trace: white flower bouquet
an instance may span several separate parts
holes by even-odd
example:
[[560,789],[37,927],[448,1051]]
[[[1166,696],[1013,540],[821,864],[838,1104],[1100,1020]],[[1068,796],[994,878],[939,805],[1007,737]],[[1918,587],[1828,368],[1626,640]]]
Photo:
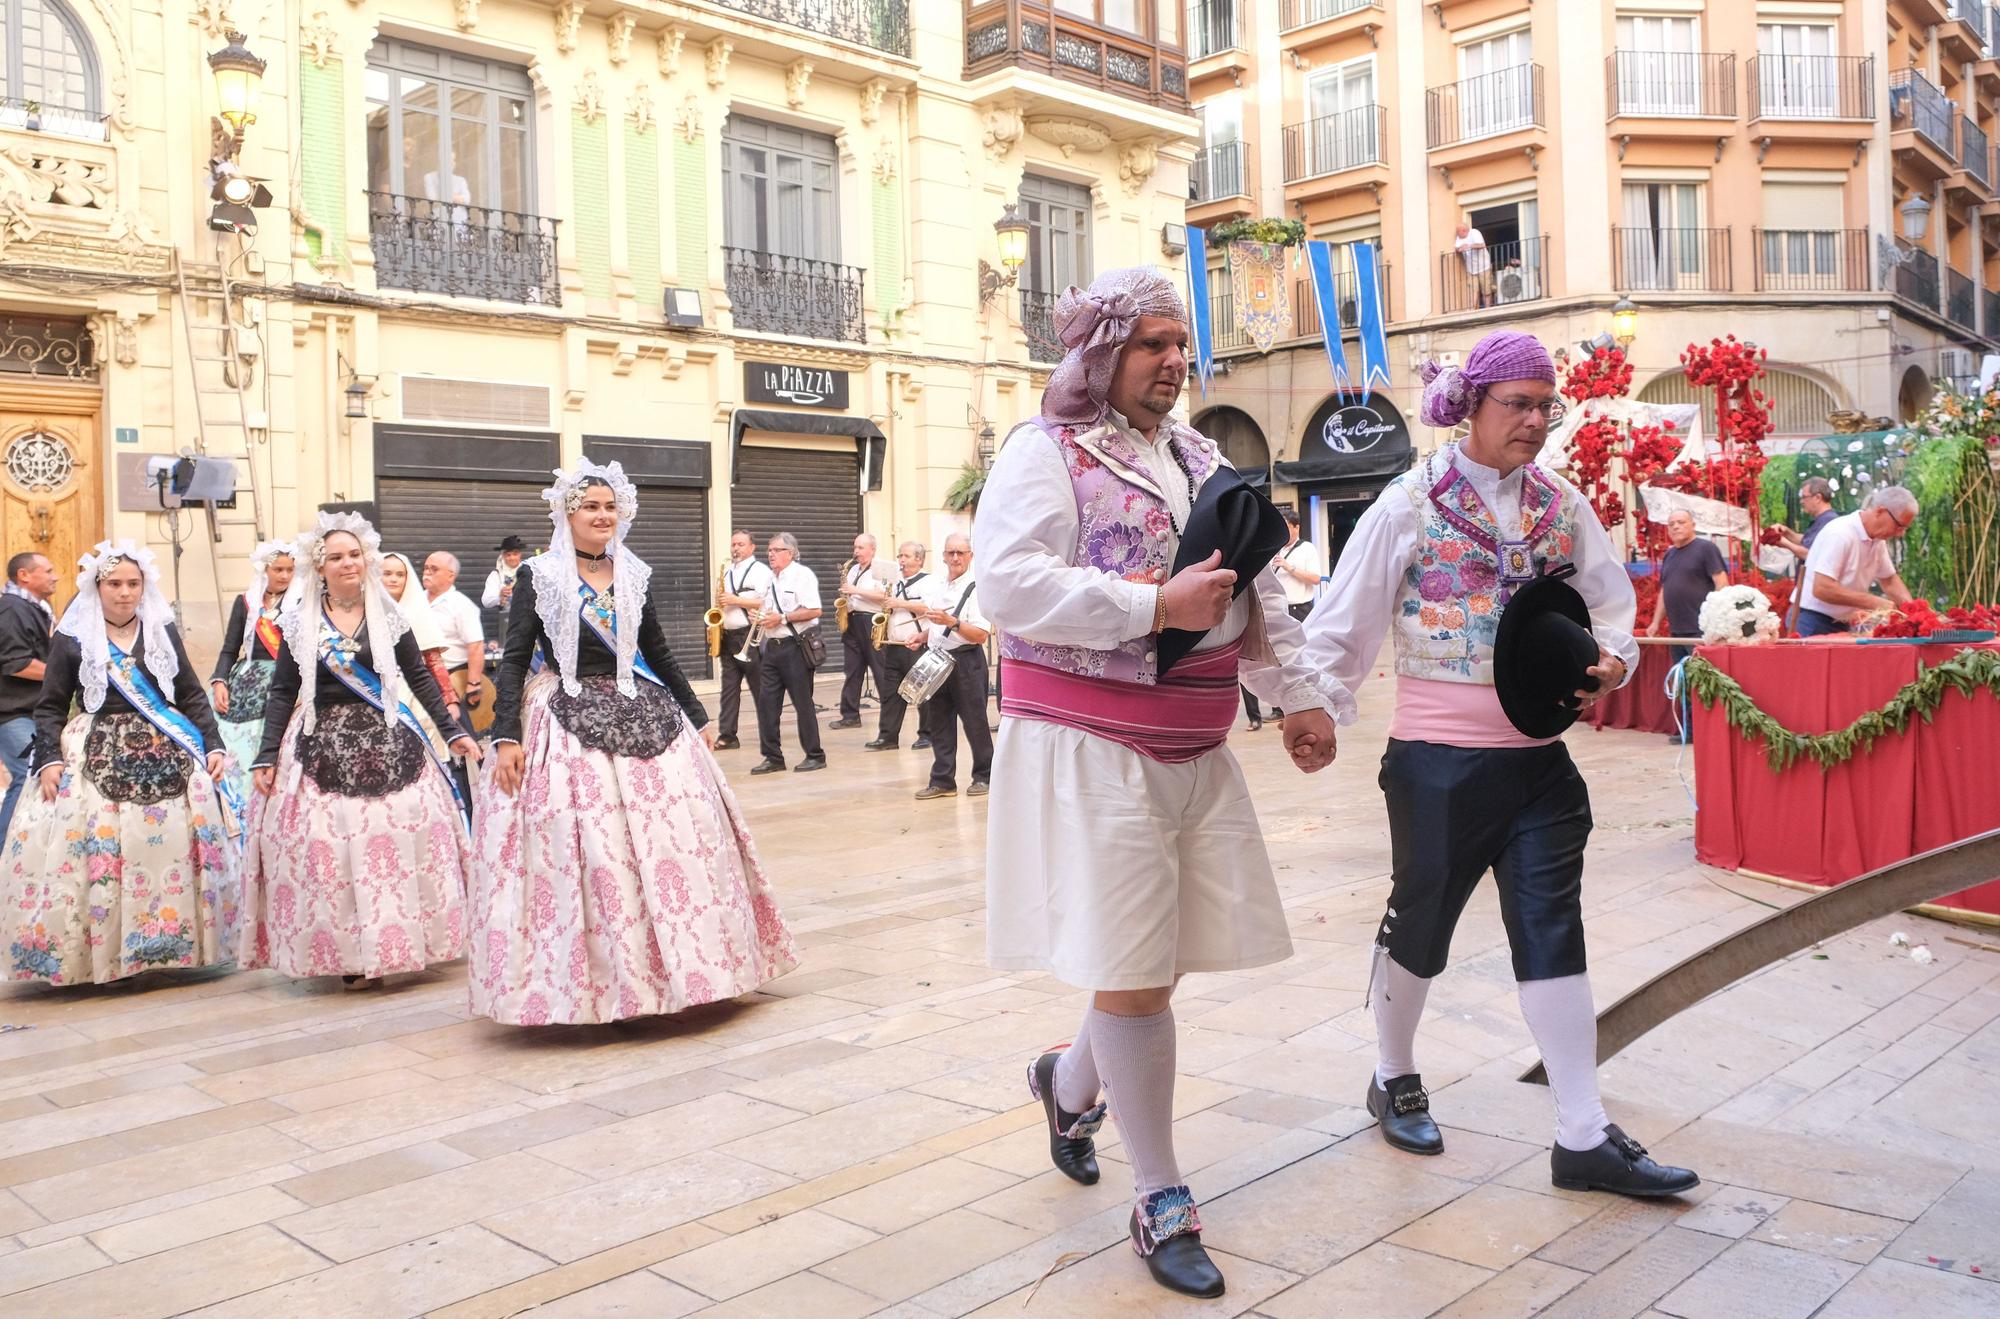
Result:
[[1704,643],[1733,645],[1752,644],[1775,640],[1780,633],[1780,621],[1770,607],[1768,596],[1753,586],[1732,585],[1714,591],[1706,598],[1700,612],[1699,621]]

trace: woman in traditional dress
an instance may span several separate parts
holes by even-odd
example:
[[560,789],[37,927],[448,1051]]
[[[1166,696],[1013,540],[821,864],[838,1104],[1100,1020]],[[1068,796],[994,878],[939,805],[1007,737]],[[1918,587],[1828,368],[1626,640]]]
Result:
[[[237,824],[222,796],[226,753],[212,710],[158,588],[158,569],[150,552],[120,540],[100,543],[82,559],[76,594],[55,631],[37,711],[34,756],[40,791],[25,793],[0,870],[0,902],[8,923],[10,976],[58,984],[105,983],[153,969],[207,966],[232,958],[238,907],[239,849],[227,835]],[[81,698],[81,712],[71,719],[72,700]]]
[[414,637],[379,581],[379,534],[358,514],[323,514],[298,543],[299,605],[287,615],[252,780],[259,794],[250,831],[242,956],[245,968],[272,967],[294,978],[340,974],[352,989],[462,955],[463,889],[470,844],[449,777],[431,752],[405,697],[413,697],[450,740],[450,750],[478,760],[479,747],[451,717]]
[[251,579],[247,590],[233,601],[223,642],[210,683],[212,703],[220,722],[222,741],[230,756],[229,775],[239,796],[248,796],[248,768],[260,743],[267,694],[281,642],[279,619],[292,602],[291,589],[295,580],[294,546],[290,541],[272,540],[260,543],[251,554]]
[[[494,757],[482,803],[471,891],[471,994],[473,1010],[506,1024],[596,1023],[679,1010],[748,993],[796,965],[794,945],[756,858],[748,827],[711,751],[715,732],[666,643],[649,594],[650,568],[622,544],[638,503],[619,465],[584,463],[546,490],[554,531],[551,549],[524,564],[512,602],[493,729]],[[539,646],[548,666],[529,680],[530,657]]]

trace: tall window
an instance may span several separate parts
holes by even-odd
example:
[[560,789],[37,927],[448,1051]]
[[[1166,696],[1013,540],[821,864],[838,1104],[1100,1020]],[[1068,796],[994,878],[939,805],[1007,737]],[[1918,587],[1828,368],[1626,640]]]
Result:
[[1840,288],[1843,273],[1840,263],[1849,243],[1843,232],[1845,209],[1844,187],[1840,182],[1767,181],[1763,184],[1761,250],[1758,254],[1767,287]]
[[1462,85],[1460,91],[1461,135],[1467,139],[1522,128],[1534,123],[1531,35],[1526,27],[1490,39],[1466,45],[1461,52]]
[[1330,174],[1380,160],[1380,135],[1376,97],[1375,67],[1372,58],[1365,58],[1315,73],[1308,84],[1307,98],[1310,121],[1306,127],[1309,174]]
[[1697,21],[1692,17],[1635,15],[1620,15],[1617,20],[1617,46],[1620,54],[1616,108],[1632,114],[1692,115],[1700,112]]
[[472,219],[472,208],[531,214],[536,211],[532,146],[531,83],[524,68],[383,37],[370,50],[365,78],[368,103],[367,134],[371,191],[450,207],[460,224]]
[[[46,116],[59,120],[63,110],[94,123],[99,105],[98,67],[91,41],[77,17],[61,0],[0,0],[4,5],[4,92],[9,101],[35,103]],[[53,123],[47,126],[68,128],[69,124]]]
[[1682,286],[1705,287],[1707,253],[1701,226],[1701,190],[1699,184],[1634,182],[1623,184],[1619,258],[1626,288],[1642,290],[1671,290]]
[[1839,88],[1834,25],[1811,23],[1764,23],[1759,25],[1759,113],[1775,117],[1791,115],[1827,118],[1835,114]]
[[837,197],[838,150],[832,137],[731,114],[723,134],[726,246],[753,252],[836,262],[841,258]]
[[1029,252],[1023,289],[1037,294],[1056,294],[1071,284],[1088,285],[1090,278],[1089,241],[1090,195],[1086,187],[1030,174],[1024,176],[1020,189],[1020,205],[1029,224]]
[[1120,31],[1141,34],[1145,31],[1142,13],[1143,8],[1141,0],[1055,0],[1054,8],[1057,12],[1081,18]]

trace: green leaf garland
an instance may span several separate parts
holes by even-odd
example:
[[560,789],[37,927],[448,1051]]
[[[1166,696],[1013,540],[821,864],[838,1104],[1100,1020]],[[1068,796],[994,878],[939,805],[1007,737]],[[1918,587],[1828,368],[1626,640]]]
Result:
[[1737,681],[1700,656],[1690,657],[1683,666],[1683,689],[1712,709],[1720,702],[1727,724],[1749,739],[1763,739],[1772,771],[1781,772],[1800,759],[1812,760],[1824,771],[1837,766],[1889,734],[1903,732],[1913,717],[1929,722],[1949,689],[1971,699],[1982,688],[2000,699],[2000,651],[1967,648],[1935,667],[1919,665],[1918,676],[1878,709],[1861,715],[1846,728],[1814,736],[1789,731],[1754,703]]

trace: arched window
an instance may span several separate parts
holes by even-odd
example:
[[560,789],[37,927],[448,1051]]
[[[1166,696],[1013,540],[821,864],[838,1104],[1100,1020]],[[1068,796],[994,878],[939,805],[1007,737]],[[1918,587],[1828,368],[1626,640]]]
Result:
[[1225,406],[1208,409],[1192,421],[1194,428],[1214,441],[1232,466],[1247,474],[1263,471],[1271,462],[1270,447],[1261,429],[1249,415],[1237,409]]
[[15,108],[40,110],[58,121],[64,112],[94,121],[100,110],[99,70],[93,46],[79,18],[60,0],[0,0],[5,6],[5,95]]
[[[1772,437],[1816,437],[1829,431],[1828,414],[1841,406],[1827,388],[1808,375],[1768,365],[1765,376],[1757,383],[1760,390],[1771,398]],[[1701,403],[1704,438],[1715,438],[1714,389],[1694,389],[1680,370],[1656,377],[1639,391],[1638,400],[1664,404]]]

